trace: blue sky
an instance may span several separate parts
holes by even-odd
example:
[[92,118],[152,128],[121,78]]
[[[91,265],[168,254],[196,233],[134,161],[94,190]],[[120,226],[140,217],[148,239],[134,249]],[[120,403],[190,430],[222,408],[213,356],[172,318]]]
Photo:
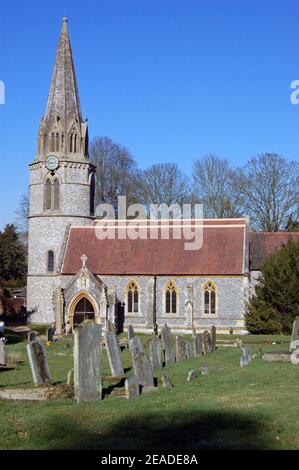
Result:
[[293,159],[299,160],[299,107],[290,103],[290,82],[299,78],[299,0],[84,0],[54,0],[42,2],[35,0],[0,0],[0,79],[6,84],[6,104],[0,106],[0,227],[14,220],[14,211],[28,184],[28,163],[34,158],[39,120],[44,111],[61,23],[62,15],[67,15],[78,80],[83,112],[89,121],[90,135],[106,135],[129,148],[142,168],[157,162],[169,161],[176,162],[187,174],[191,174],[194,159],[210,152],[229,158],[234,165],[243,165],[250,156],[267,151],[275,151]]

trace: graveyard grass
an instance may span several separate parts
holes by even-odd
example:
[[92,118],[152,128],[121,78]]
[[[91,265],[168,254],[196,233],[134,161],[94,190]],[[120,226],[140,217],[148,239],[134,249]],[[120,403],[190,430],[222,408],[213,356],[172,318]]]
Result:
[[[157,379],[166,371],[175,387],[171,390],[162,388],[130,400],[107,394],[103,400],[77,404],[70,399],[62,398],[50,401],[36,402],[0,400],[1,419],[0,424],[1,439],[0,449],[172,449],[177,451],[184,449],[299,449],[298,417],[299,413],[299,367],[290,363],[266,362],[258,355],[247,367],[241,368],[239,364],[241,353],[240,348],[224,348],[218,347],[217,351],[196,359],[189,359],[155,372]],[[17,335],[9,335],[13,343],[7,346],[7,351],[21,361],[9,370],[0,372],[0,388],[32,387],[33,383],[26,350],[26,342]],[[57,383],[66,383],[67,372],[73,367],[72,337],[57,341],[46,350],[53,381]],[[262,344],[263,351],[288,351],[290,337],[258,336],[241,337],[247,343],[251,342],[253,353],[257,352],[263,340],[268,339],[274,342],[285,340],[284,344]],[[202,364],[209,364],[209,375],[199,376],[194,381],[186,382],[188,372],[192,369],[198,370]],[[133,374],[130,352],[124,349],[121,354],[124,367],[128,377]],[[103,350],[103,375],[110,375],[108,360]],[[116,382],[104,381],[103,388],[110,392]],[[144,345],[149,341],[150,336],[140,335]],[[235,340],[236,336],[227,336],[227,340]]]

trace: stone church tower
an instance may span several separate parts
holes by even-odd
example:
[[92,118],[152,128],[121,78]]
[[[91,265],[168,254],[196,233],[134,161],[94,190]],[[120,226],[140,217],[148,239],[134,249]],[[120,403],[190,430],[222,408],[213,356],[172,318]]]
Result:
[[41,120],[38,135],[38,145],[35,160],[29,165],[30,171],[29,249],[28,258],[27,309],[38,313],[31,317],[31,321],[46,322],[54,321],[53,297],[56,289],[61,286],[59,274],[67,235],[70,225],[84,226],[92,224],[94,212],[94,176],[95,168],[88,160],[88,132],[87,121],[82,118],[78,91],[70,42],[67,27],[67,19],[63,18],[62,26],[45,114]]

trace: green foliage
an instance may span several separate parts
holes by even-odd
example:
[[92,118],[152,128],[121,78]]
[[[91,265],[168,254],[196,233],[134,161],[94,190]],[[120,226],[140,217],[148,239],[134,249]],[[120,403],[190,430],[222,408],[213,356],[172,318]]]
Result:
[[251,333],[262,334],[288,334],[291,332],[293,320],[299,313],[299,242],[290,239],[286,245],[272,254],[262,267],[255,293],[250,300],[248,304],[248,310],[246,316],[246,324],[248,329]]
[[4,232],[0,232],[0,281],[7,281],[12,280],[21,279],[25,276],[26,270],[26,249],[20,241],[16,230],[16,226],[12,224],[5,225]]

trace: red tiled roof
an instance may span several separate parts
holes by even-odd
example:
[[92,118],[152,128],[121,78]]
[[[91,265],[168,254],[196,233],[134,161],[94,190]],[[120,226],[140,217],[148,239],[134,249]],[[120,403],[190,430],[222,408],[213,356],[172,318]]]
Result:
[[[244,240],[246,225],[246,219],[206,219],[202,221],[196,221],[197,225],[203,226],[203,247],[198,250],[184,250],[184,244],[189,241],[183,238],[179,240],[171,238],[167,239],[149,239],[107,239],[101,240],[96,236],[96,226],[84,227],[71,227],[65,253],[62,270],[62,274],[74,274],[80,270],[82,264],[80,258],[84,254],[88,256],[87,266],[92,273],[103,275],[208,275],[241,275],[244,271],[243,263],[244,257]],[[164,221],[159,223],[164,227],[170,222]],[[181,227],[181,221],[175,221],[175,225]],[[120,225],[126,224],[123,220]]]
[[287,243],[289,238],[299,239],[299,232],[251,232],[250,237],[250,270],[259,270],[264,262],[272,253],[280,248]]

